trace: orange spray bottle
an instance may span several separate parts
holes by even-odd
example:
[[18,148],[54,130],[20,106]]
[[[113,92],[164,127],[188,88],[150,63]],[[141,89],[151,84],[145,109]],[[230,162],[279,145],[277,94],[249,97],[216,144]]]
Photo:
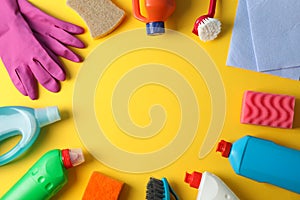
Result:
[[141,14],[140,5],[140,0],[132,0],[133,6],[133,11],[135,18],[145,23],[146,23],[147,34],[150,35],[156,35],[163,34],[165,31],[164,27],[164,23],[171,15],[175,10],[176,6],[175,0],[144,0],[144,4],[147,16],[148,17],[146,17]]

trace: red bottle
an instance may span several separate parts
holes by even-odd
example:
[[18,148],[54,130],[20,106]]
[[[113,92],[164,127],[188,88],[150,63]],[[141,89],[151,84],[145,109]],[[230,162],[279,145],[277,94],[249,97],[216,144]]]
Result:
[[156,35],[161,34],[165,32],[164,27],[164,23],[171,15],[175,10],[176,6],[175,0],[145,0],[145,8],[147,15],[147,17],[142,16],[140,9],[140,5],[139,0],[134,0],[132,1],[133,5],[133,11],[135,18],[145,23],[146,23],[147,34],[150,35]]

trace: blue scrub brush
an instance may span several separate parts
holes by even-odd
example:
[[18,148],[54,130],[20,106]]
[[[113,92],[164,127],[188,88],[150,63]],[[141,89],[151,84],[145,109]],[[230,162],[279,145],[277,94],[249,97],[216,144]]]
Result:
[[175,200],[179,200],[179,198],[175,192],[170,186],[166,178],[162,178],[161,180],[151,177],[150,178],[149,182],[148,180],[146,195],[146,200],[170,200],[171,198],[170,194],[172,194],[175,199]]

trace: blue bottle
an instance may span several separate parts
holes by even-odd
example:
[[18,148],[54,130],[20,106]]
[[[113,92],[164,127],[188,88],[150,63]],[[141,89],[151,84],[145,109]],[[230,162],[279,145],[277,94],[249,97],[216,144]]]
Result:
[[218,144],[217,151],[221,152],[223,157],[229,158],[230,163],[236,173],[259,182],[265,182],[300,194],[300,151],[275,144],[274,142],[250,136],[245,136],[238,140],[232,144],[223,140]]
[[10,162],[19,156],[27,150],[36,140],[40,132],[40,128],[42,127],[60,120],[60,115],[57,107],[50,107],[34,109],[33,108],[18,106],[8,106],[4,107],[0,107],[0,143],[5,140],[9,138],[17,135],[21,135],[22,137],[15,147],[0,156],[0,166],[4,165]]

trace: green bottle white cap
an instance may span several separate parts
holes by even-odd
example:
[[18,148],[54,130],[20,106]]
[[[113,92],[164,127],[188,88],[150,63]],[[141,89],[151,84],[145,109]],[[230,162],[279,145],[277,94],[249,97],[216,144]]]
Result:
[[64,149],[61,151],[63,164],[66,169],[68,169],[79,165],[85,161],[83,152],[82,151],[79,147],[78,149]]
[[79,165],[85,161],[84,155],[82,151],[82,149],[78,148],[74,149],[70,149],[69,152],[71,162],[73,166],[74,167]]

